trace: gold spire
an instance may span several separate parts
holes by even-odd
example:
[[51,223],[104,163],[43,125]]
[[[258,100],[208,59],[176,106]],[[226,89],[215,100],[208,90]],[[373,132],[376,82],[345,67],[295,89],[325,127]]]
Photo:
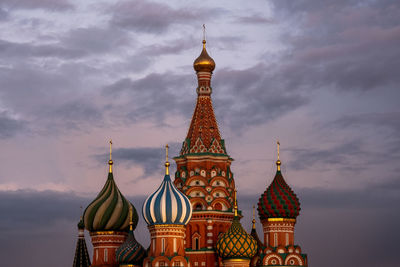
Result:
[[203,24],[203,42],[202,40],[203,45],[203,49],[207,48],[206,47],[206,31],[205,24]]
[[166,148],[166,155],[165,168],[166,166],[165,173],[167,175],[169,175],[169,168],[170,164],[168,160],[168,151],[169,147],[167,143]]
[[256,223],[255,216],[255,207],[253,204],[253,214],[252,225],[252,229],[256,229],[256,225],[254,224]]
[[110,158],[108,162],[109,166],[109,173],[112,173],[112,167],[113,163],[112,158],[112,140],[109,141],[110,147]]
[[277,171],[281,171],[281,167],[280,154],[280,143],[278,139],[277,144],[277,148],[278,160],[276,161],[277,167]]
[[236,218],[238,216],[238,212],[237,197],[237,191],[235,187],[234,194],[234,214]]
[[131,232],[133,229],[133,214],[132,207],[133,206],[129,205],[129,226],[130,224],[129,228]]

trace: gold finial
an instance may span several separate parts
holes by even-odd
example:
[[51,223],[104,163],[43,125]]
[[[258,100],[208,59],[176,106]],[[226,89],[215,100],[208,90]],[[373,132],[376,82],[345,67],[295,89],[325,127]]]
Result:
[[238,216],[238,212],[237,197],[237,191],[235,187],[234,194],[234,214],[236,218]]
[[277,148],[278,160],[276,162],[277,166],[277,170],[280,171],[281,171],[281,167],[280,154],[280,143],[278,139],[277,144]]
[[113,163],[112,158],[112,140],[109,141],[110,147],[110,158],[108,162],[109,166],[109,173],[112,173],[112,167]]
[[168,151],[169,147],[167,143],[166,148],[166,155],[165,168],[166,166],[165,174],[168,175],[169,175],[169,168],[170,164],[168,160]]
[[253,204],[253,214],[252,225],[252,229],[256,229],[255,222],[256,224],[255,215],[255,207]]
[[133,206],[129,205],[129,219],[130,231],[134,230],[133,229],[133,214],[132,207]]

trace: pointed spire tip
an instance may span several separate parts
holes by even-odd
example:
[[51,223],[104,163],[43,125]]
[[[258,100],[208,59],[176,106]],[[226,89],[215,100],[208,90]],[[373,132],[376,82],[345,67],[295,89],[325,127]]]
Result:
[[167,143],[166,148],[166,153],[165,168],[166,168],[165,171],[165,175],[169,175],[169,168],[170,164],[168,160],[168,151],[169,147]]
[[277,171],[281,171],[281,167],[280,154],[280,143],[278,139],[277,142],[277,153],[278,157],[276,158],[278,158],[276,162],[277,167]]
[[110,138],[109,145],[110,143],[110,147],[109,158],[110,158],[108,162],[109,166],[109,173],[112,173],[113,172],[112,167],[113,163],[112,156],[112,141]]

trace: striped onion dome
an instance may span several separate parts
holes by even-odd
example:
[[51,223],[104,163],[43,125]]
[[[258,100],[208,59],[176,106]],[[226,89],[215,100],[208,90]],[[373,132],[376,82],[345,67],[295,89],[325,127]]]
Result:
[[178,190],[172,182],[169,175],[165,175],[164,179],[162,183],[156,192],[149,196],[144,203],[143,208],[143,215],[148,225],[161,224],[175,224],[186,225],[191,218],[192,212],[192,208],[189,200],[183,193]]
[[158,189],[146,199],[143,205],[143,216],[148,225],[163,224],[175,224],[186,225],[192,217],[192,208],[189,200],[183,193],[178,190],[172,182],[169,173],[169,163],[167,159],[165,164],[166,168],[166,173],[163,181]]
[[258,203],[258,211],[260,219],[263,220],[270,218],[295,218],[299,215],[300,209],[300,203],[295,193],[285,181],[282,175],[280,167],[281,163],[278,158],[277,165],[277,171],[275,176],[272,182],[266,190],[261,196]]
[[258,247],[257,242],[254,238],[245,231],[241,225],[237,210],[236,190],[235,189],[234,200],[234,207],[235,215],[232,223],[229,229],[218,238],[216,245],[216,250],[219,256],[223,259],[250,259],[256,255]]
[[133,231],[133,228],[131,228],[128,235],[127,239],[116,251],[116,258],[121,267],[121,265],[126,265],[130,266],[133,265],[137,265],[142,266],[142,263],[144,259],[147,255],[146,250],[139,244],[135,238]]
[[129,223],[129,206],[131,206],[133,211],[133,228],[136,227],[138,220],[138,216],[135,208],[120,192],[113,178],[112,167],[113,161],[110,159],[109,163],[110,169],[107,180],[102,190],[92,202],[88,206],[84,212],[84,220],[85,228],[89,231],[128,231]]

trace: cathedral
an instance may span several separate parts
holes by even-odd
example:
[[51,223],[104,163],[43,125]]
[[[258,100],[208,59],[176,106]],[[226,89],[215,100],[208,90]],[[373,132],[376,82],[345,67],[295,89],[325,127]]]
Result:
[[[216,62],[207,54],[205,38],[203,40],[203,47],[200,55],[193,64],[198,79],[197,94],[197,101],[187,135],[183,141],[181,151],[174,159],[176,163],[176,171],[172,178],[169,169],[168,144],[166,148],[165,175],[160,186],[144,202],[139,216],[137,210],[119,191],[113,175],[113,163],[110,143],[109,173],[104,187],[93,201],[87,206],[78,225],[78,238],[73,267],[150,267],[173,266],[193,267],[202,266],[246,267],[253,266],[308,266],[307,255],[303,253],[299,245],[294,244],[294,230],[300,206],[297,196],[286,182],[281,172],[281,162],[279,158],[279,141],[275,177],[261,177],[272,181],[259,198],[257,210],[263,228],[263,242],[256,233],[255,210],[253,206],[253,218],[250,235],[239,222],[242,217],[237,200],[234,175],[231,169],[231,164],[233,160],[227,152],[224,141],[221,137],[212,104],[212,95],[211,78]],[[134,232],[140,216],[147,222],[151,245],[145,249],[135,238]],[[89,231],[93,248],[93,258],[89,258],[83,230]]]

